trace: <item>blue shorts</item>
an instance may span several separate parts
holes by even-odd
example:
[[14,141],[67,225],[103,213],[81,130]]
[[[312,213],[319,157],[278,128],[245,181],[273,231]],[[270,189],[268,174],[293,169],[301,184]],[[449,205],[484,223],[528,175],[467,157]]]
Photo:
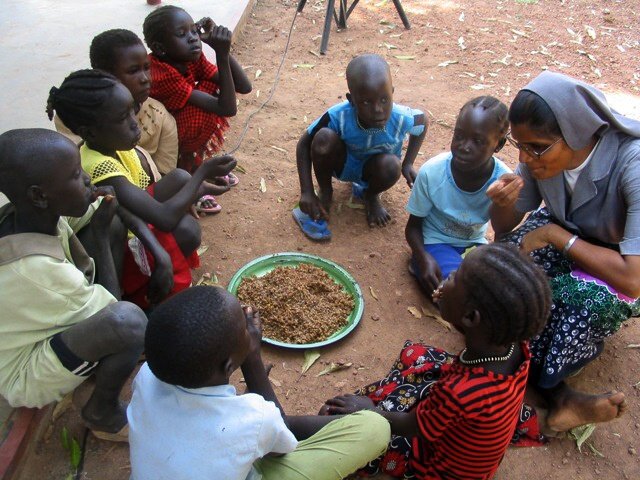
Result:
[[354,182],[359,184],[366,188],[368,187],[368,182],[366,182],[362,179],[364,167],[368,159],[361,160],[348,153],[347,151],[344,166],[339,176],[334,171],[334,176],[341,181],[350,182]]
[[[451,272],[456,271],[462,262],[463,257],[468,251],[478,246],[474,244],[474,245],[463,247],[457,247],[447,244],[442,243],[438,244],[424,244],[424,251],[430,254],[435,259],[441,270],[443,280],[447,278]],[[417,266],[414,259],[412,259],[412,264],[414,269],[417,270]]]

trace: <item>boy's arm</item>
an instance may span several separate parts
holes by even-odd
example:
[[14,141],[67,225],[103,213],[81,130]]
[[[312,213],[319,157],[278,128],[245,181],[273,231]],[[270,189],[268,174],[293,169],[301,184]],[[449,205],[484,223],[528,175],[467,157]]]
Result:
[[410,216],[405,229],[405,235],[407,242],[411,248],[413,257],[419,270],[414,273],[422,287],[428,292],[435,290],[439,285],[442,279],[442,275],[439,266],[435,260],[429,253],[424,250],[424,241],[422,231],[422,225],[424,218],[413,215]]
[[301,194],[299,205],[301,210],[315,220],[324,219],[328,219],[328,212],[326,212],[314,190],[312,176],[312,164],[310,152],[313,137],[305,130],[298,143],[296,149],[296,158]]
[[410,135],[406,152],[402,165],[402,174],[410,188],[412,188],[417,176],[417,173],[413,167],[414,162],[425,137],[428,127],[428,123],[425,114],[422,114],[414,116],[414,126],[420,125],[424,125],[422,132],[418,135]]
[[231,33],[227,28],[220,26],[215,26],[208,29],[203,33],[200,34],[203,41],[212,47],[216,54],[216,60],[218,71],[218,79],[217,83],[220,93],[217,97],[202,91],[194,89],[186,102],[208,112],[214,113],[220,116],[230,117],[236,115],[237,111],[235,87],[230,65],[230,57]]
[[248,355],[241,367],[248,391],[262,396],[265,400],[273,402],[280,411],[284,421],[287,426],[299,441],[309,437],[338,417],[313,415],[307,416],[287,416],[274,391],[269,381],[261,356],[260,344],[262,336],[262,329],[259,314],[250,307],[246,306],[244,310],[251,342]]
[[92,216],[89,227],[92,231],[95,242],[95,255],[94,260],[100,280],[100,284],[114,296],[117,300],[121,300],[121,292],[120,285],[111,250],[109,230],[114,215],[118,207],[118,203],[115,196],[113,188],[107,187],[102,187],[97,190],[95,195],[104,197],[100,205]]
[[383,411],[377,408],[371,399],[365,396],[348,394],[335,397],[331,399],[327,400],[323,408],[329,418],[337,419],[337,415],[344,415],[353,413],[363,410],[372,410],[381,415],[389,421],[392,434],[407,437],[413,437],[419,434],[415,408],[408,412],[389,412]]
[[124,224],[141,242],[154,258],[154,267],[150,279],[148,289],[148,300],[152,305],[156,304],[165,299],[173,287],[174,283],[172,262],[171,258],[148,227],[146,223],[123,207],[119,205],[118,214]]

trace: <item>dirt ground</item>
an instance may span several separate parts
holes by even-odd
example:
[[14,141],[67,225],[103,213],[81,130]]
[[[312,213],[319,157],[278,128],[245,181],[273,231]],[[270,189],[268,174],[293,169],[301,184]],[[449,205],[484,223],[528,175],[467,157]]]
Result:
[[[367,228],[363,210],[348,208],[350,185],[336,185],[331,224],[334,239],[328,244],[314,244],[303,236],[290,216],[299,194],[294,148],[302,130],[328,107],[345,98],[345,66],[355,54],[375,51],[390,62],[394,78],[396,102],[427,110],[431,125],[416,165],[448,148],[455,117],[461,105],[474,95],[491,94],[509,103],[516,92],[545,67],[580,77],[608,91],[636,94],[640,85],[638,4],[630,1],[541,1],[531,0],[477,1],[404,0],[403,4],[413,28],[405,31],[391,1],[362,0],[354,10],[346,31],[338,32],[333,26],[327,56],[318,55],[325,2],[310,0],[297,20],[276,93],[269,105],[252,119],[245,140],[235,156],[246,171],[239,186],[221,198],[223,213],[202,219],[204,242],[208,247],[194,281],[205,272],[215,273],[224,285],[238,268],[256,257],[274,252],[301,251],[326,257],[344,266],[359,282],[365,295],[365,312],[359,327],[342,342],[322,349],[320,359],[305,376],[299,375],[304,353],[264,346],[264,358],[275,365],[270,376],[288,414],[314,413],[326,398],[381,378],[391,364],[405,339],[419,339],[453,350],[462,348],[462,338],[428,317],[415,318],[406,307],[428,305],[406,270],[409,253],[403,235],[409,189],[402,180],[383,197],[394,219],[385,229]],[[640,475],[640,351],[626,346],[640,343],[640,322],[629,321],[608,343],[600,359],[592,363],[572,384],[583,391],[596,392],[617,389],[626,393],[630,411],[617,421],[598,427],[580,453],[572,440],[555,440],[541,448],[508,450],[496,479],[578,478],[583,479],[637,479]],[[236,144],[248,115],[262,103],[270,91],[282,55],[297,2],[292,0],[259,0],[242,34],[235,43],[235,53],[254,81],[254,92],[240,99],[239,110],[227,139],[229,150]],[[63,425],[78,439],[83,430],[76,411],[68,411],[56,421],[29,461],[24,479],[63,479],[70,471],[68,456],[58,439]],[[100,442],[89,436],[83,478],[115,480],[129,477],[128,447]],[[315,377],[327,362],[340,360],[354,363],[350,369],[327,376]],[[515,167],[516,151],[508,147],[499,155]],[[260,191],[261,178],[267,191]],[[243,388],[238,375],[235,384]]]

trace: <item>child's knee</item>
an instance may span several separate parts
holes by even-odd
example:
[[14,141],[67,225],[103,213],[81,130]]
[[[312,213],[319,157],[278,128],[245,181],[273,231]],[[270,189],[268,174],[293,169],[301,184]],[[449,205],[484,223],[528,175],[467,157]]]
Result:
[[108,307],[110,315],[107,316],[107,321],[111,329],[121,341],[123,345],[128,348],[141,348],[144,344],[144,338],[147,322],[147,318],[143,311],[136,305],[130,302],[124,301],[120,301],[112,304]]
[[315,134],[311,143],[311,152],[312,156],[317,157],[333,156],[343,148],[343,143],[338,134],[329,128],[322,128]]
[[387,449],[391,434],[390,425],[387,419],[378,413],[368,410],[363,410],[353,414],[353,420],[362,432],[362,441],[370,451],[372,458],[381,454]]
[[182,252],[187,256],[201,245],[201,228],[199,223],[191,215],[185,215],[180,221],[172,233]]

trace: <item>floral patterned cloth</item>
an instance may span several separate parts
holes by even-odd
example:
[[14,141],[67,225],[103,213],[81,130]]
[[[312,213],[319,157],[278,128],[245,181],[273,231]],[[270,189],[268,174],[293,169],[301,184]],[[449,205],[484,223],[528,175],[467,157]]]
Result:
[[[542,333],[531,340],[530,345],[532,357],[531,374],[533,378],[538,378],[538,385],[543,388],[553,387],[597,357],[603,351],[603,340],[616,332],[625,320],[640,315],[640,300],[630,298],[618,292],[603,281],[592,276],[581,270],[554,247],[546,246],[531,253],[534,262],[543,268],[549,279],[553,297],[550,317]],[[546,208],[541,208],[530,215],[522,226],[500,240],[520,245],[526,233],[553,222],[551,215]]]
[[[360,388],[355,394],[370,397],[380,410],[391,412],[407,412],[411,410],[428,395],[431,388],[440,378],[443,365],[451,363],[457,356],[435,347],[406,341],[398,358],[394,363],[388,375],[382,380]],[[410,466],[410,459],[412,447],[412,438],[392,435],[388,448],[385,454],[371,462],[357,473],[361,476],[368,477],[381,472],[397,478],[411,479],[416,478]],[[545,439],[539,432],[536,412],[530,407],[523,404],[511,446],[539,446],[545,444]]]

